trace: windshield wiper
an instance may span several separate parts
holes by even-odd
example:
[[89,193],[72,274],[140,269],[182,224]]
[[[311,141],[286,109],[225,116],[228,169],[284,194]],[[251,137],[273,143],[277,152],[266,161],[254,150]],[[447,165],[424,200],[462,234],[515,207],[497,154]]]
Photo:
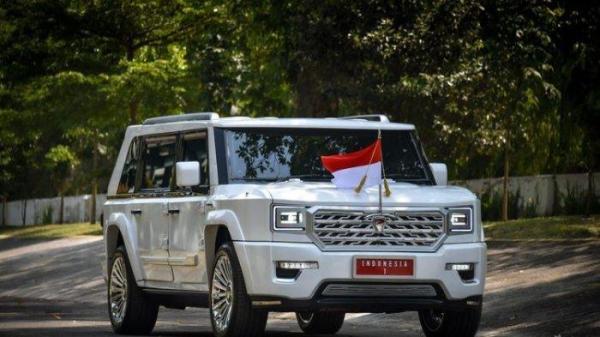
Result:
[[281,182],[288,181],[294,179],[298,179],[302,181],[307,180],[327,181],[331,179],[332,178],[324,175],[312,174],[301,174],[299,175],[292,175],[285,177],[284,177],[277,179],[277,182]]
[[246,182],[275,182],[278,180],[274,178],[261,178],[249,177],[245,177],[243,178],[232,179],[235,181]]

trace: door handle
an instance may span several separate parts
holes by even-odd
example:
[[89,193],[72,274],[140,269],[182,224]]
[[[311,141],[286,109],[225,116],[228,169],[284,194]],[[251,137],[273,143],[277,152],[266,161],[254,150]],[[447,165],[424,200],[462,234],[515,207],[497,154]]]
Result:
[[179,214],[180,210],[178,209],[169,209],[168,212],[170,214]]
[[134,215],[138,215],[142,214],[142,210],[140,209],[133,209],[129,212],[132,212],[130,213]]

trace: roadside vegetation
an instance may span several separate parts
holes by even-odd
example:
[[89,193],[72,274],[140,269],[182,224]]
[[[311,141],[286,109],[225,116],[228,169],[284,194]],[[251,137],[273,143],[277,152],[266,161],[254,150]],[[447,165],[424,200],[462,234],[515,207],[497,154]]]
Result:
[[485,235],[487,240],[528,240],[551,239],[600,239],[600,215],[595,215],[588,218],[580,216],[569,216],[543,217],[513,220],[502,222],[484,222]]
[[[253,1],[131,0],[127,1],[15,0],[2,2],[0,9],[0,170],[0,200],[15,200],[105,192],[126,127],[154,116],[192,111],[214,111],[226,116],[330,117],[368,113],[384,113],[396,122],[407,122],[416,125],[429,159],[448,163],[449,178],[461,180],[503,176],[507,187],[509,176],[594,172],[600,171],[600,135],[597,124],[600,107],[600,43],[600,7],[593,1],[538,0],[402,1]],[[508,187],[482,201],[490,220],[530,216],[537,200],[530,200],[518,210],[519,195],[509,195]],[[574,214],[570,205],[585,205],[584,212],[593,214],[596,197],[589,193],[584,198],[572,198],[558,214]]]
[[90,235],[102,235],[102,228],[97,224],[93,225],[89,223],[75,223],[73,224],[56,224],[40,225],[20,227],[0,227],[0,239],[12,238],[27,239],[54,239],[77,236]]

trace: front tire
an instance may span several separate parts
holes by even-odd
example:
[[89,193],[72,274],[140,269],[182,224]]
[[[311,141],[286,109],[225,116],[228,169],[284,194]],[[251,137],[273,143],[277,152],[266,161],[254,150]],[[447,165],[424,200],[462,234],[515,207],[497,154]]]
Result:
[[427,337],[445,337],[456,336],[473,337],[477,332],[481,316],[481,305],[477,306],[479,307],[466,309],[462,311],[451,311],[425,310],[419,311],[419,318],[423,331]]
[[108,273],[108,289],[107,291],[109,315],[113,331],[118,334],[132,334],[136,335],[145,334],[149,334],[153,329],[157,319],[158,309],[158,305],[145,297],[141,290],[137,285],[127,257],[125,247],[119,246],[111,258]]
[[216,337],[254,337],[263,336],[267,320],[268,312],[252,308],[251,302],[246,290],[242,272],[233,247],[230,243],[225,243],[219,249],[215,257],[215,261],[213,267],[210,288],[210,315],[213,332]]
[[345,312],[319,312],[315,313],[309,312],[297,312],[296,317],[298,324],[303,331],[308,334],[335,334],[340,330],[343,324],[345,316]]

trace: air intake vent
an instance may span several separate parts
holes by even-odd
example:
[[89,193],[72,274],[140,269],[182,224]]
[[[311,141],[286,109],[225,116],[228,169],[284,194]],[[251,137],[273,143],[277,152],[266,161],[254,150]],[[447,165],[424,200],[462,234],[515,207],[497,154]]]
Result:
[[386,284],[331,284],[326,286],[322,293],[323,296],[340,297],[434,297],[438,294],[433,286],[425,284],[421,285],[411,284],[398,284],[394,285]]

